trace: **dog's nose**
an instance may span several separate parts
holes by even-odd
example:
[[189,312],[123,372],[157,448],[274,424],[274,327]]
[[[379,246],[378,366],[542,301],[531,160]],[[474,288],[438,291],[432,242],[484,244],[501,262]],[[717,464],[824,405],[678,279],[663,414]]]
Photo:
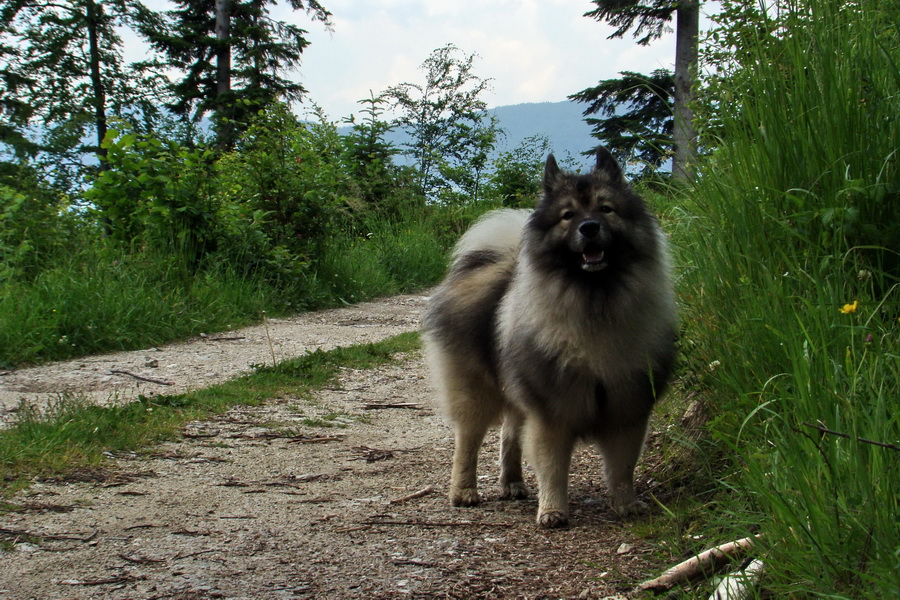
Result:
[[601,226],[599,222],[593,220],[589,220],[581,223],[578,228],[579,233],[587,238],[593,238],[600,232]]

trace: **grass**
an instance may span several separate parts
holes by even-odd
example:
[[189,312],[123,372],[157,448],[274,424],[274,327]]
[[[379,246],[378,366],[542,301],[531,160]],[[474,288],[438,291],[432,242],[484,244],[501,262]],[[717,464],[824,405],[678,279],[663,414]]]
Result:
[[[29,405],[22,405],[15,425],[0,432],[0,496],[7,497],[36,478],[63,477],[74,472],[98,468],[106,464],[107,454],[139,450],[166,440],[177,438],[186,423],[220,414],[237,405],[255,405],[287,393],[302,396],[331,382],[340,368],[367,369],[394,361],[398,356],[418,349],[418,334],[411,332],[393,337],[378,343],[339,348],[326,352],[318,351],[268,367],[258,367],[254,373],[211,387],[179,395],[152,397],[141,397],[138,401],[107,406],[92,405],[77,397],[60,397],[44,411]],[[322,419],[333,424],[339,415]]]
[[206,332],[221,331],[261,320],[263,312],[273,317],[313,308],[322,308],[421,289],[437,282],[446,268],[446,256],[455,232],[440,231],[440,209],[431,207],[428,220],[410,210],[390,218],[377,215],[366,219],[363,236],[354,231],[336,235],[325,247],[312,269],[302,278],[274,283],[218,266],[190,274],[169,258],[148,251],[128,252],[107,248],[100,242],[92,242],[71,253],[58,257],[32,279],[0,278],[0,369],[76,357],[105,351],[148,347]]
[[[900,43],[896,26],[897,9],[869,1],[844,6],[824,0],[782,4],[781,20],[755,30],[760,37],[745,40],[745,55],[730,88],[731,100],[716,107],[722,141],[683,200],[673,234],[678,249],[686,331],[686,357],[699,381],[717,400],[709,434],[727,459],[719,475],[727,539],[762,533],[758,553],[767,566],[762,588],[779,598],[893,598],[900,587],[900,480],[893,475],[900,465],[900,452],[859,439],[897,444],[900,434],[897,400],[900,392],[898,228],[900,111]],[[822,434],[819,425],[849,437]]]

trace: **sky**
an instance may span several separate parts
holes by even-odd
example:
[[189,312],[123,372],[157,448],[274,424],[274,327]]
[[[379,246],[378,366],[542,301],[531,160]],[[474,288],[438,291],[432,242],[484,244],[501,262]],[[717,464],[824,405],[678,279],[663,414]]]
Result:
[[[465,54],[477,54],[473,69],[475,76],[491,80],[491,90],[482,97],[490,107],[531,102],[555,102],[626,70],[648,73],[657,68],[674,68],[674,34],[668,33],[648,47],[638,46],[629,35],[624,39],[608,40],[613,28],[582,15],[595,7],[591,0],[320,0],[333,15],[332,32],[302,12],[292,12],[284,1],[271,10],[274,19],[292,23],[308,31],[309,47],[304,51],[299,72],[292,74],[308,91],[308,98],[320,106],[335,121],[359,112],[359,101],[399,83],[424,83],[424,74],[419,68],[433,50],[452,42]],[[166,0],[150,0],[145,3],[156,10],[169,8]],[[142,49],[126,40],[126,50],[140,55]]]

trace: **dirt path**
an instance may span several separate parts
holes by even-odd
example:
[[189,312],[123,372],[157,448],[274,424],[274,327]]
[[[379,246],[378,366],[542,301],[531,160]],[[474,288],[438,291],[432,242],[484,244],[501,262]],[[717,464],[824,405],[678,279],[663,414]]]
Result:
[[327,350],[335,347],[377,341],[418,327],[420,314],[426,298],[421,295],[406,295],[336,309],[307,313],[289,318],[268,320],[267,324],[252,326],[231,332],[210,335],[151,349],[105,354],[13,371],[0,371],[0,414],[9,412],[23,399],[42,401],[52,394],[73,393],[86,395],[96,401],[103,402],[111,398],[128,399],[142,394],[149,395],[176,393],[221,382],[251,369],[254,364],[272,364],[272,353],[278,361],[318,349]]
[[[473,509],[453,509],[447,500],[451,434],[433,407],[421,357],[415,355],[402,364],[369,371],[343,370],[339,383],[309,399],[275,398],[260,408],[239,407],[212,421],[190,424],[182,440],[155,447],[150,454],[115,456],[115,469],[58,481],[40,481],[14,499],[17,509],[0,515],[0,540],[13,543],[0,554],[0,600],[53,599],[201,599],[576,598],[617,598],[650,572],[650,544],[633,537],[603,502],[599,460],[589,448],[579,451],[573,464],[571,529],[546,532],[534,527],[535,501],[498,501],[496,486],[497,436],[488,441],[482,469],[486,502]],[[248,329],[161,348],[156,352],[120,353],[10,373],[1,378],[5,403],[22,395],[73,389],[98,395],[165,392],[208,384],[271,358],[264,329]],[[269,323],[271,337],[278,359],[309,350],[374,340],[417,327],[423,298],[406,296]],[[108,373],[112,368],[173,382],[172,386],[135,385]],[[647,477],[639,474],[638,489],[648,489]],[[414,406],[375,409],[381,403]],[[145,366],[154,357],[159,366]]]

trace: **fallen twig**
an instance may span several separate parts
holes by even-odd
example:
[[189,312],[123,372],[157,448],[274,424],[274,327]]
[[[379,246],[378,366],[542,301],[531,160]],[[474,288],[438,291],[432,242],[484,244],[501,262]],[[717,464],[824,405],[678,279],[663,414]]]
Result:
[[397,504],[409,501],[415,499],[423,497],[434,492],[435,490],[434,486],[430,485],[429,486],[401,498],[394,499],[389,501],[389,504]]
[[174,560],[183,560],[183,559],[197,556],[208,553],[215,552],[218,550],[216,549],[210,549],[206,550],[198,551],[192,553],[175,555]]
[[393,409],[405,409],[422,410],[424,406],[414,403],[370,403],[362,407],[366,410]]
[[756,536],[741,539],[714,547],[674,566],[657,578],[643,582],[638,586],[638,590],[645,591],[667,591],[679,583],[695,578],[705,573],[709,573],[719,568],[730,560],[741,555],[750,549]]
[[379,525],[396,526],[412,526],[429,528],[430,527],[462,527],[471,526],[494,527],[511,527],[511,524],[499,523],[488,523],[468,521],[442,522],[383,520],[369,520],[356,523],[362,525],[381,526]]
[[97,537],[99,530],[95,530],[86,536],[67,534],[46,534],[30,532],[25,530],[18,530],[14,529],[0,528],[0,535],[15,537],[23,537],[35,539],[54,540],[72,540],[84,542],[88,542]]
[[115,374],[124,375],[132,377],[138,380],[156,384],[169,386],[176,385],[172,382],[170,382],[151,378],[145,377],[123,370],[114,369],[109,371],[110,373]]
[[363,459],[369,463],[387,459],[393,458],[393,450],[372,448],[365,446],[358,446],[351,449],[359,455],[359,459]]
[[821,424],[814,424],[803,422],[801,425],[815,429],[822,433],[853,440],[862,443],[873,445],[880,447],[891,449],[896,451],[900,451],[900,447],[894,444],[876,441],[858,437],[853,437],[845,433],[829,429]]
[[336,441],[343,441],[345,436],[331,436],[311,437],[299,436],[288,439],[288,443],[318,443]]
[[392,565],[401,566],[408,565],[425,567],[432,568],[441,568],[444,566],[439,564],[431,562],[428,562],[416,559],[396,559],[392,560]]
[[102,578],[86,580],[64,580],[59,582],[60,584],[78,586],[95,586],[108,585],[131,582],[146,579],[146,576],[140,575],[134,575],[124,574],[126,575],[115,576],[107,578]]
[[123,553],[119,553],[118,556],[124,560],[131,563],[140,564],[145,564],[166,562],[165,559],[155,559],[143,557],[139,557],[129,556]]

